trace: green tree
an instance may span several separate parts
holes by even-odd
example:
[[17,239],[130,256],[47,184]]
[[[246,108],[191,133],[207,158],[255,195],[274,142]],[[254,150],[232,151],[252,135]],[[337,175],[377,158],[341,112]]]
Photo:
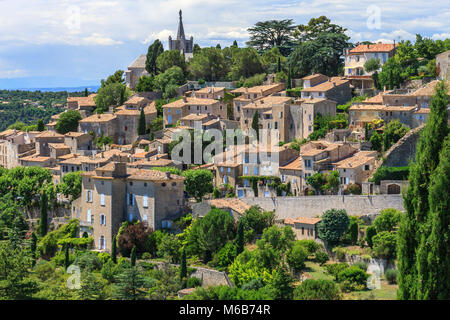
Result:
[[48,226],[47,216],[48,204],[47,195],[44,191],[41,195],[40,202],[40,214],[39,233],[41,237],[43,237],[47,234]]
[[212,185],[213,176],[209,170],[201,169],[198,170],[187,170],[183,172],[183,176],[186,178],[184,182],[186,192],[195,198],[199,202],[202,200],[203,196],[213,191],[213,183]]
[[390,90],[395,88],[395,87],[399,88],[401,84],[404,80],[402,73],[402,68],[400,64],[396,62],[395,58],[392,57],[387,60],[387,62],[383,65],[382,70],[379,74],[379,78],[380,86],[382,87],[386,86],[386,88]]
[[89,93],[87,88],[85,88],[84,95],[84,97],[88,97]]
[[182,282],[186,280],[187,276],[187,269],[186,252],[184,248],[183,249],[181,253],[180,273],[180,281]]
[[105,292],[105,288],[107,281],[101,278],[98,274],[89,272],[83,272],[81,279],[80,289],[78,293],[78,297],[83,300],[104,300],[108,297]]
[[251,124],[253,131],[254,129],[256,133],[256,137],[259,142],[259,116],[258,111],[255,111],[252,121],[252,124]]
[[219,249],[223,247],[228,241],[234,239],[235,233],[235,227],[234,220],[228,212],[213,208],[204,218],[195,220],[192,226],[191,232],[187,236],[187,249],[190,254],[196,254],[206,262],[210,261],[214,253],[217,253]]
[[156,65],[158,69],[160,72],[164,72],[170,68],[174,66],[180,67],[184,72],[186,68],[185,57],[182,55],[179,50],[168,50],[160,54],[156,60]]
[[162,257],[169,260],[172,263],[178,263],[180,258],[180,254],[181,244],[180,242],[175,235],[171,234],[165,234],[160,241],[158,245],[158,256]]
[[159,39],[156,39],[153,43],[153,44],[149,46],[146,57],[146,61],[145,68],[148,73],[154,75],[156,75],[158,72],[156,61],[160,54],[164,52],[163,44],[161,43]]
[[319,280],[311,279],[307,279],[302,282],[301,285],[296,287],[294,291],[294,300],[339,300],[341,296],[340,291],[338,285],[334,282],[330,280],[326,280],[318,279]]
[[356,244],[358,239],[358,222],[354,220],[353,219],[350,223],[349,227],[349,231],[350,239],[352,244]]
[[136,263],[136,246],[134,246],[131,251],[131,267],[135,267]]
[[117,239],[115,234],[112,239],[111,259],[114,264],[117,264]]
[[248,29],[250,35],[250,39],[246,44],[261,52],[277,47],[284,56],[288,56],[293,46],[293,41],[292,34],[295,28],[294,24],[292,19],[286,19],[284,20],[270,20],[256,23],[255,26]]
[[65,245],[64,250],[65,256],[64,265],[66,272],[69,267],[70,263],[69,254],[69,245]]
[[38,125],[37,130],[41,132],[45,130],[45,128],[44,121],[41,119],[39,119],[37,125],[37,127]]
[[240,253],[244,251],[244,246],[245,242],[244,235],[244,223],[240,222],[239,221],[237,231],[237,235],[235,240],[236,246],[236,256],[240,254]]
[[129,90],[127,90],[125,85],[121,83],[114,82],[104,86],[99,89],[97,94],[94,98],[98,112],[104,112],[108,110],[110,106],[119,106],[123,104],[125,100],[127,100],[131,94]]
[[79,171],[81,172],[71,172],[64,175],[61,182],[58,186],[58,191],[62,193],[63,195],[67,197],[71,196],[71,200],[75,200],[76,199],[81,195],[82,185],[82,180],[81,173],[83,172]]
[[343,234],[347,231],[350,221],[346,211],[343,209],[338,210],[336,209],[330,209],[325,212],[322,216],[322,220],[318,224],[318,234],[320,238],[329,242],[334,243],[338,242]]
[[[430,115],[418,142],[415,161],[411,165],[409,180],[409,186],[404,199],[406,214],[401,221],[398,233],[398,253],[399,285],[398,298],[403,299],[429,299],[436,295],[429,290],[436,285],[436,280],[430,272],[431,268],[426,258],[431,249],[427,238],[432,234],[431,230],[429,194],[430,178],[439,163],[439,155],[446,137],[449,132],[447,121],[447,106],[449,97],[444,82],[439,82],[436,86],[435,93],[431,101]],[[448,271],[442,270],[443,274]],[[438,258],[445,259],[443,256]]]
[[165,92],[167,87],[170,86],[179,86],[185,83],[185,78],[183,70],[179,67],[177,66],[173,66],[165,71],[165,72],[160,74],[155,78],[155,82],[156,86],[160,91]]
[[142,76],[140,77],[136,86],[136,91],[139,92],[150,92],[154,90],[155,88],[155,79],[153,75],[149,75],[151,76]]
[[297,242],[295,242],[293,246],[289,252],[288,253],[286,258],[289,265],[294,271],[298,272],[305,268],[305,262],[306,261],[308,257],[308,253],[306,249],[301,243]]
[[144,110],[143,106],[140,111],[140,114],[138,122],[138,126],[137,131],[138,131],[138,135],[145,135],[146,133],[146,123],[144,111]]
[[393,231],[397,227],[400,222],[402,215],[402,213],[398,210],[391,208],[389,209],[385,209],[381,211],[379,216],[376,217],[373,224],[378,232],[387,231]]
[[79,112],[75,110],[67,110],[66,112],[62,113],[58,120],[56,125],[55,128],[58,133],[63,134],[67,133],[68,132],[76,132],[78,128],[78,123],[82,118]]
[[31,235],[31,243],[30,248],[32,260],[32,267],[34,267],[36,263],[37,255],[37,237],[35,232],[34,231]]
[[106,80],[102,79],[101,82],[101,88],[103,88],[111,84],[123,84],[125,83],[124,72],[123,70],[118,70],[112,75],[108,76],[108,77]]
[[380,152],[382,151],[382,136],[375,131],[370,138],[370,141],[372,145],[372,149],[377,151]]
[[364,63],[364,68],[367,73],[368,73],[379,70],[381,68],[380,59],[376,58],[372,58],[368,60],[367,60],[365,64]]
[[248,78],[253,76],[259,74],[263,73],[263,67],[261,61],[261,57],[255,49],[251,48],[244,48],[239,50],[232,56],[232,64],[230,74],[232,80],[237,80],[241,78]]
[[225,80],[228,74],[230,67],[225,58],[223,51],[217,48],[210,47],[212,48],[202,48],[198,53],[194,54],[194,56],[189,62],[189,70],[192,75],[195,79],[204,79],[210,81]]
[[271,286],[274,290],[273,291],[273,298],[276,300],[292,300],[294,291],[293,283],[293,279],[291,275],[287,270],[286,266],[282,266],[278,268],[276,273],[272,281]]
[[383,231],[376,234],[372,239],[374,252],[377,257],[389,260],[395,257],[396,255],[397,238],[395,233],[390,232],[386,231]]
[[144,279],[137,267],[131,267],[124,270],[123,272],[116,276],[116,282],[114,286],[114,298],[121,300],[142,300],[145,296],[145,291],[143,290],[144,284]]
[[373,248],[373,237],[377,234],[376,227],[374,226],[369,226],[366,230],[366,241],[369,247]]
[[383,132],[383,146],[386,151],[393,145],[409,131],[409,128],[405,127],[399,120],[393,120],[386,125]]

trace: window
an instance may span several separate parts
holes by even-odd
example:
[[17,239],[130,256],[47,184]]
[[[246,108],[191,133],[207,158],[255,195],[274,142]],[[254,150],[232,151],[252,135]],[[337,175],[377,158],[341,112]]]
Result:
[[127,131],[127,126],[125,126],[124,129],[124,131]]
[[258,168],[256,167],[254,167],[254,174],[257,175],[258,175]]
[[163,183],[161,184],[163,188],[164,187],[166,186],[166,183]]
[[106,248],[106,240],[104,236],[102,235],[99,239],[99,249],[101,250],[105,250]]
[[228,168],[227,171],[229,173],[231,173],[231,168]]
[[175,187],[176,186],[176,182],[172,182],[172,186]]
[[87,210],[87,214],[86,218],[87,222],[91,222],[92,221],[91,218],[91,209],[89,209]]
[[105,227],[106,223],[106,216],[103,214],[101,214],[100,217],[100,225],[104,225]]
[[148,208],[148,196],[146,193],[143,198],[143,206],[144,208]]
[[105,195],[104,194],[100,194],[100,202],[101,206],[105,206]]
[[248,174],[248,168],[246,165],[244,168],[244,174]]
[[223,179],[224,184],[227,184],[228,182],[228,178],[226,174],[225,176],[224,174]]

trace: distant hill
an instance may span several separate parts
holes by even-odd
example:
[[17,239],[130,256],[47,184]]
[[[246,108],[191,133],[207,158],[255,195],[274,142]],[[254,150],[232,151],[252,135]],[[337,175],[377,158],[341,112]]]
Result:
[[59,92],[63,91],[72,92],[81,92],[85,90],[85,88],[88,88],[89,92],[95,92],[101,87],[98,85],[92,85],[90,86],[70,87],[64,87],[44,88],[25,88],[9,89],[12,90],[18,90],[31,91],[52,92]]

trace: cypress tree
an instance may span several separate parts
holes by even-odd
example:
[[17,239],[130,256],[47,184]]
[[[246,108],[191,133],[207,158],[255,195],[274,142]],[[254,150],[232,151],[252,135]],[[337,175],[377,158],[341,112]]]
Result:
[[233,46],[238,47],[238,44],[236,40],[233,41]]
[[88,90],[89,89],[85,88],[84,95],[86,97],[88,97],[89,93],[88,94]]
[[133,268],[136,264],[136,247],[135,245],[132,249],[131,254],[131,265]]
[[44,237],[47,233],[48,228],[47,221],[47,217],[48,203],[47,196],[45,192],[44,191],[41,195],[40,202],[40,214],[39,233],[41,237]]
[[43,119],[39,119],[37,123],[37,130],[41,132],[45,130],[45,127]]
[[36,256],[37,242],[37,238],[35,232],[33,232],[31,236],[31,246],[30,246],[32,257],[32,266],[34,267],[36,263]]
[[430,219],[431,231],[427,241],[430,245],[427,260],[429,264],[429,273],[428,278],[423,295],[425,299],[439,299],[446,300],[450,299],[450,256],[447,249],[450,248],[449,226],[450,218],[450,200],[449,196],[450,192],[449,188],[450,184],[450,135],[447,135],[443,148],[440,155],[440,162],[432,176],[429,191]]
[[292,77],[291,73],[291,69],[288,70],[287,86],[286,88],[288,89],[292,89],[292,81],[291,77]]
[[117,248],[116,239],[116,235],[114,235],[112,240],[112,244],[111,257],[113,263],[116,264],[117,264]]
[[277,72],[281,72],[281,61],[280,57],[278,57],[278,61]]
[[137,127],[138,133],[138,135],[145,135],[146,131],[146,123],[145,119],[144,108],[141,108],[140,113],[138,124],[138,129]]
[[253,128],[256,132],[256,137],[259,142],[259,116],[258,111],[256,111],[253,117],[252,122],[252,130]]
[[183,283],[187,276],[187,268],[186,253],[184,247],[181,254],[180,272],[180,282]]
[[69,253],[69,246],[67,243],[65,246],[65,270],[67,271],[68,268],[70,264]]
[[401,222],[398,233],[398,266],[399,272],[398,281],[399,285],[398,298],[403,299],[424,299],[427,291],[425,287],[429,283],[429,264],[427,257],[430,250],[427,238],[431,234],[429,197],[430,177],[438,165],[440,151],[448,133],[447,116],[448,95],[446,93],[445,83],[441,81],[436,86],[435,94],[432,99],[430,109],[430,116],[418,142],[415,161],[410,165],[409,186],[404,199],[406,213]]
[[239,222],[237,230],[236,243],[236,256],[243,252],[244,250],[244,226],[242,222]]

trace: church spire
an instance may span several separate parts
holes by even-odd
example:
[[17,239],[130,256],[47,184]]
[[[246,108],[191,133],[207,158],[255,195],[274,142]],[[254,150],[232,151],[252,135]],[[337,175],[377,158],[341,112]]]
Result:
[[185,35],[184,30],[182,19],[182,12],[180,9],[179,14],[179,23],[177,36],[177,40],[184,39],[185,39]]

